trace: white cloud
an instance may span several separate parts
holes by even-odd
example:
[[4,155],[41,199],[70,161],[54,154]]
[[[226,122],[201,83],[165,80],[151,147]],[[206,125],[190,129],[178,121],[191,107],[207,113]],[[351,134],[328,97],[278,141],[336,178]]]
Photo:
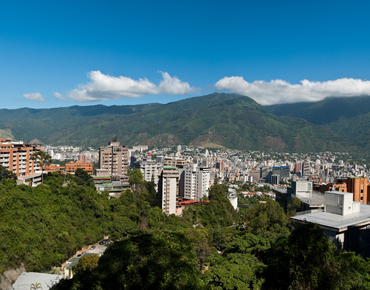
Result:
[[231,77],[224,77],[215,84],[215,88],[218,90],[224,90],[251,97],[253,99],[261,105],[267,105],[284,103],[307,102],[313,102],[318,101],[330,96],[339,97],[348,97],[355,96],[370,95],[370,81],[366,80],[347,78],[321,82],[315,82],[307,80],[302,80],[300,84],[291,84],[283,80],[271,80],[270,82],[260,81],[255,81],[251,83],[244,80],[243,77],[235,76]]
[[[134,98],[152,94],[172,94],[181,95],[191,93],[196,91],[196,88],[190,86],[188,82],[183,82],[176,77],[172,77],[166,72],[161,72],[163,79],[157,86],[146,78],[137,80],[134,80],[128,77],[121,76],[117,77],[106,75],[98,71],[91,71],[88,75],[91,81],[86,84],[79,85],[78,88],[68,92],[66,96],[73,101],[85,102],[106,100],[122,98]],[[54,93],[54,96],[59,99],[66,98],[58,93]]]
[[54,92],[53,94],[56,99],[61,100],[67,100],[67,98],[61,94],[57,92]]
[[23,97],[29,99],[29,100],[38,101],[45,101],[45,99],[38,91],[37,93],[25,94],[23,94]]

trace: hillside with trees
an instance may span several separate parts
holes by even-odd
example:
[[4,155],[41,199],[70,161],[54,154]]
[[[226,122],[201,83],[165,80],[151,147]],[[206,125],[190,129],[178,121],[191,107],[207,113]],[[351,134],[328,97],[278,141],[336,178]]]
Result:
[[138,170],[133,170],[130,175],[130,183],[135,186],[135,193],[128,190],[118,198],[109,199],[107,193],[97,194],[89,181],[91,177],[80,172],[75,176],[52,173],[45,175],[44,183],[35,188],[22,185],[16,186],[13,176],[5,168],[0,168],[2,178],[0,185],[0,207],[3,213],[0,225],[0,272],[17,267],[23,262],[27,271],[47,272],[67,259],[84,246],[98,242],[104,235],[109,234],[114,241],[100,259],[93,257],[82,259],[75,267],[74,278],[63,280],[52,289],[247,289],[370,289],[370,263],[354,253],[338,251],[319,227],[310,224],[294,231],[288,216],[276,202],[268,198],[265,203],[253,203],[236,213],[227,198],[227,186],[217,184],[210,189],[208,202],[202,202],[186,208],[182,217],[165,215],[155,204],[156,197],[153,183],[144,181]]
[[314,124],[324,126],[339,135],[346,140],[351,142],[366,152],[370,151],[369,139],[370,127],[370,96],[362,96],[360,97],[330,97],[317,102],[307,103],[279,104],[278,105],[264,106],[265,109],[280,117],[284,116],[289,117],[300,118]]
[[225,147],[238,149],[276,151],[295,151],[299,152],[316,151],[353,151],[358,149],[353,144],[328,128],[310,123],[304,120],[288,117],[278,117],[259,105],[250,98],[234,94],[214,93],[209,95],[191,98],[166,104],[151,104],[132,106],[88,106],[84,107],[76,106],[64,108],[46,109],[34,109],[0,110],[0,130],[9,132],[17,139],[25,141],[37,138],[44,143],[57,145],[61,144],[84,145],[95,147],[106,145],[104,140],[109,140],[111,135],[116,134],[121,144],[133,145],[138,144],[148,144],[152,146],[173,146],[177,144],[212,147]]

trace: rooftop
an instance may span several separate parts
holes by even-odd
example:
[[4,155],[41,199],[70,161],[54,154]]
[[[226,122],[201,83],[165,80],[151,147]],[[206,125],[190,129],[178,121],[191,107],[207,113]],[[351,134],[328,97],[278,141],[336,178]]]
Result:
[[54,284],[58,283],[62,276],[49,274],[41,273],[27,272],[23,272],[12,286],[12,290],[27,290],[31,289],[31,284],[40,283],[42,287],[42,289],[46,290],[51,288]]
[[178,168],[178,167],[164,166],[163,169],[170,170],[177,170]]
[[314,223],[334,229],[338,231],[346,230],[347,227],[359,224],[370,224],[370,206],[368,205],[360,204],[360,212],[351,214],[345,216],[341,215],[324,212],[315,212],[297,216],[291,217],[291,220],[298,222],[309,222]]

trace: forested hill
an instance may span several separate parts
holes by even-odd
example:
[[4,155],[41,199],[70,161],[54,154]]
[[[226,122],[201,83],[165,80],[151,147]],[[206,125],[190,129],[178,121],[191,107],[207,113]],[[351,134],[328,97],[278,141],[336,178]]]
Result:
[[264,106],[265,109],[280,117],[282,116],[300,118],[304,119],[311,123],[324,126],[343,137],[344,139],[349,140],[353,143],[366,151],[370,151],[370,96],[363,96],[361,97],[330,97],[318,102],[308,103],[283,104],[268,106]]
[[312,124],[300,119],[275,115],[259,105],[250,98],[234,94],[214,93],[209,95],[191,98],[166,104],[149,104],[133,106],[75,106],[64,108],[45,109],[39,110],[32,109],[0,110],[0,134],[14,137],[15,139],[27,141],[36,138],[47,144],[59,144],[84,145],[96,147],[107,144],[113,134],[117,135],[120,142],[128,145],[141,144],[147,144],[151,146],[172,146],[180,144],[209,147],[225,147],[238,149],[286,151],[346,151],[357,150],[356,146],[331,130],[322,126]]

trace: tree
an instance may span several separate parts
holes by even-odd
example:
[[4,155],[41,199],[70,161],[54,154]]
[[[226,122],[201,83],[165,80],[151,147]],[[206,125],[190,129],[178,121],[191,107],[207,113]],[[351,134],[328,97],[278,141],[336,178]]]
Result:
[[265,278],[264,289],[313,289],[327,289],[331,290],[342,289],[370,289],[370,278],[369,273],[370,267],[369,260],[365,260],[361,257],[352,252],[338,252],[335,246],[330,240],[319,226],[315,224],[308,224],[300,227],[292,232],[288,238],[281,238],[266,252],[264,263],[268,265],[264,274]]
[[83,170],[84,169],[78,168],[75,173],[75,180],[78,185],[88,186],[94,188],[95,188],[93,179],[90,174]]
[[77,263],[73,269],[75,274],[79,274],[83,272],[83,271],[90,270],[90,271],[94,269],[98,266],[99,256],[95,255],[89,255],[81,258],[78,263]]
[[30,290],[34,290],[43,289],[41,283],[39,283],[35,282],[37,283],[32,283],[30,286]]
[[137,185],[143,182],[143,175],[140,169],[134,168],[134,169],[129,171],[129,179],[130,185]]
[[116,242],[108,248],[100,259],[97,267],[90,274],[90,279],[84,279],[84,275],[77,275],[65,283],[68,284],[68,288],[64,284],[57,285],[52,289],[95,289],[96,285],[100,285],[101,289],[149,289],[153,290],[158,289],[201,289],[203,283],[200,277],[200,273],[196,266],[195,255],[193,251],[193,244],[187,237],[182,234],[171,232],[158,232],[142,232],[134,236],[131,236],[124,240]]
[[41,174],[42,180],[42,184],[43,182],[43,169],[44,165],[50,164],[52,160],[52,157],[48,154],[43,151],[40,150],[35,152],[31,155],[30,160],[32,160],[41,167],[42,175]]
[[299,198],[295,197],[294,196],[291,200],[290,204],[287,207],[287,214],[290,218],[291,217],[296,215],[296,211],[301,207],[301,202]]
[[290,224],[289,219],[280,205],[269,197],[266,201],[266,203],[260,204],[244,212],[245,213],[242,217],[246,231],[255,235],[259,235],[267,239],[272,243],[281,237],[285,237],[289,236],[290,232]]
[[17,175],[14,173],[8,170],[4,167],[0,165],[0,183],[2,183],[4,179],[5,180],[10,180],[8,179],[16,181],[17,179]]

